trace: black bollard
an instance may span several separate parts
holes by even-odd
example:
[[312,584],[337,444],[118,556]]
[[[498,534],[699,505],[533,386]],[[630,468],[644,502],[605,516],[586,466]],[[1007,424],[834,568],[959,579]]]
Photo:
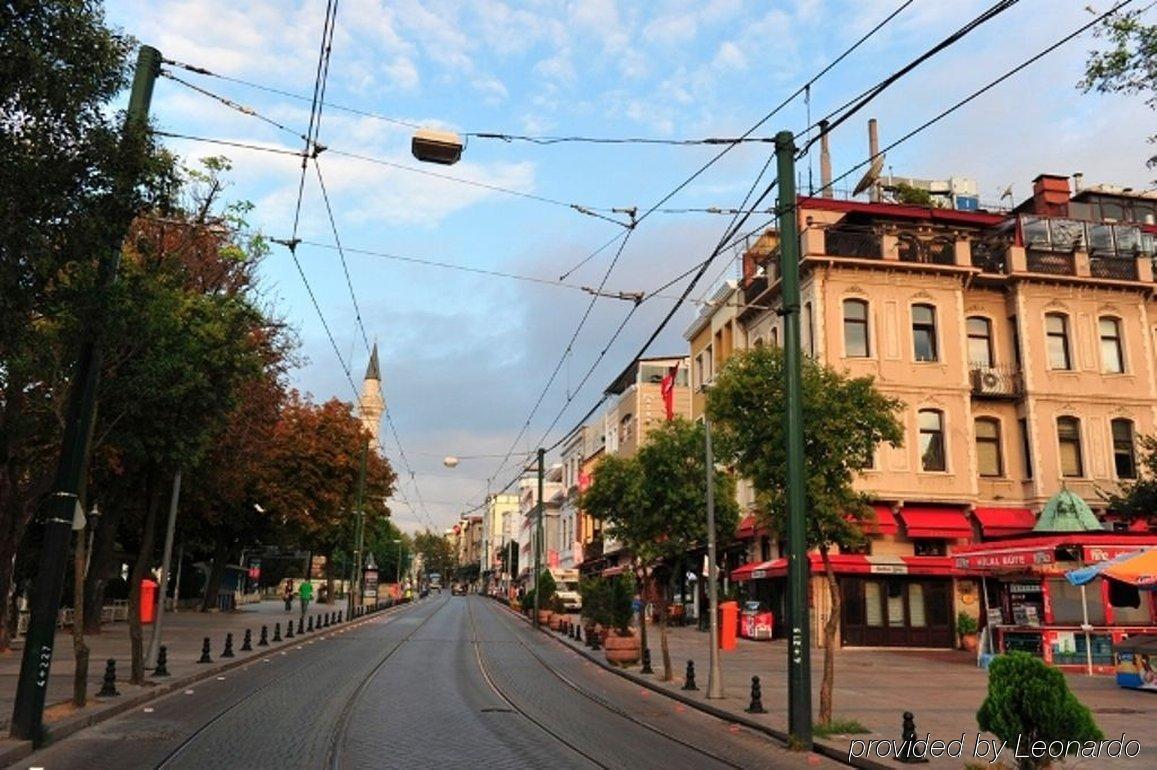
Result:
[[324,616],[324,623],[323,628],[329,628],[331,624],[331,617],[332,613],[327,612]]
[[928,763],[928,758],[915,755],[915,746],[917,739],[917,732],[914,720],[914,714],[907,710],[903,715],[901,744],[895,755],[895,759],[903,764]]
[[343,612],[342,610],[338,610],[337,617],[337,621],[339,624],[344,621],[342,621],[343,616]]
[[297,624],[297,634],[304,634],[304,619],[299,617]]
[[272,640],[275,643],[282,641],[281,632],[281,627],[280,622],[275,622],[274,634]]
[[306,628],[306,632],[313,632],[313,616],[309,616]]
[[285,636],[286,640],[294,638],[294,624],[292,620],[287,623],[286,632]]
[[591,649],[596,651],[601,649],[600,644],[600,634],[602,633],[596,630],[589,635],[591,642],[590,650]]
[[245,631],[242,644],[239,651],[252,651],[252,645],[251,630],[247,628]]
[[746,710],[747,713],[759,714],[768,713],[763,706],[760,680],[759,676],[752,676],[750,703]]
[[644,648],[642,652],[642,667],[640,673],[647,674],[653,674],[651,654],[649,648]]
[[116,688],[116,663],[114,659],[108,659],[106,662],[106,667],[103,679],[103,684],[101,689],[97,694],[98,697],[115,697],[120,695]]
[[698,690],[695,680],[695,672],[693,660],[688,660],[685,675],[685,682],[682,689],[688,691],[693,691]]
[[231,632],[226,634],[224,649],[220,657],[225,658],[230,658],[235,657],[233,646],[233,636]]
[[161,645],[159,649],[156,664],[152,676],[157,677],[166,677],[171,675],[167,668],[167,648],[165,645]]
[[262,625],[258,645],[263,647],[269,645],[268,636],[268,630],[266,625]]
[[201,656],[197,663],[203,664],[212,663],[212,660],[210,656],[210,641],[209,637],[204,637]]

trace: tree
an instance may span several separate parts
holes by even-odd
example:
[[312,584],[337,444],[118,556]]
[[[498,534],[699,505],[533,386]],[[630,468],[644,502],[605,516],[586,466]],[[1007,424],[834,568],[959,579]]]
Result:
[[934,204],[931,194],[928,190],[915,187],[904,182],[896,183],[894,190],[897,201],[904,204],[923,206],[933,206]]
[[[1104,50],[1090,52],[1086,65],[1085,76],[1078,85],[1086,93],[1093,90],[1103,93],[1121,93],[1129,95],[1145,94],[1145,103],[1152,109],[1157,109],[1157,24],[1145,24],[1142,19],[1148,7],[1131,10],[1118,10],[1109,15],[1094,32],[1096,36],[1109,42]],[[1157,155],[1152,155],[1146,163],[1151,168],[1157,167]],[[1150,143],[1157,143],[1157,134],[1149,137]]]
[[171,191],[170,160],[145,145],[150,162],[143,184],[126,184],[126,171],[136,183],[140,143],[121,143],[121,117],[106,107],[127,86],[132,40],[107,28],[98,2],[75,0],[54,3],[14,2],[0,4],[0,190],[0,384],[0,651],[7,649],[14,623],[16,555],[34,513],[51,484],[77,337],[60,337],[61,326],[49,321],[86,315],[95,307],[93,287],[99,250],[118,245],[135,212],[149,200],[160,200]]
[[[1026,747],[1038,741],[1050,744],[1056,742],[1065,747],[1065,754],[1075,754],[1083,742],[1103,740],[1104,735],[1096,725],[1091,713],[1069,689],[1064,674],[1035,656],[1022,652],[1013,652],[997,656],[989,665],[987,695],[977,713],[978,727],[1013,745]],[[1054,757],[1035,757],[1018,753],[1018,767],[1022,770],[1033,770],[1052,764]]]
[[448,539],[443,535],[426,530],[415,534],[413,541],[414,552],[422,559],[423,568],[427,572],[437,572],[444,577],[452,574],[457,562],[457,556]]
[[[820,551],[832,605],[824,631],[825,650],[819,712],[820,723],[831,722],[834,679],[834,652],[842,599],[830,558],[832,548],[852,548],[863,542],[863,525],[872,514],[867,495],[852,486],[857,472],[868,464],[880,442],[899,447],[904,435],[896,415],[904,404],[878,393],[870,377],[849,378],[806,357],[802,369],[808,548]],[[739,353],[727,361],[708,396],[708,414],[719,427],[721,456],[729,458],[740,474],[754,482],[763,518],[775,532],[787,533],[785,423],[784,357],[780,348],[765,347]]]
[[[681,573],[681,565],[686,552],[706,542],[706,469],[704,425],[679,418],[663,423],[651,431],[635,457],[607,456],[596,466],[591,486],[584,492],[580,506],[590,515],[604,520],[612,527],[614,536],[633,552],[643,565],[658,564],[655,574],[666,577],[670,588]],[[716,538],[725,542],[734,535],[738,517],[733,480],[727,473],[715,470],[715,510]],[[673,678],[667,635],[667,602],[664,596],[659,603],[659,621],[665,682]]]
[[1100,492],[1101,497],[1108,503],[1109,511],[1131,523],[1135,521],[1150,521],[1157,513],[1157,436],[1140,436],[1139,440],[1141,455],[1141,465],[1144,471],[1137,480],[1121,482],[1119,491]]

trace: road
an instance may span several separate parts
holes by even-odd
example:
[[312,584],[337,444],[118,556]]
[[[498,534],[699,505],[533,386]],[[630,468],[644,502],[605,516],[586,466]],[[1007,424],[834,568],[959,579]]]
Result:
[[814,758],[788,752],[764,737],[697,712],[607,672],[532,629],[501,606],[480,597],[444,596],[427,600],[285,649],[88,729],[35,753],[18,766],[51,770],[114,768],[450,768],[471,765],[492,768],[776,768],[828,766]]

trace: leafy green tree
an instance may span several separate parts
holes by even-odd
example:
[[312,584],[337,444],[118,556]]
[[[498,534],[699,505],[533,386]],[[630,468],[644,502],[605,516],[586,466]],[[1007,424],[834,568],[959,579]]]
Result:
[[[704,425],[677,418],[653,428],[633,459],[609,455],[596,466],[592,483],[583,495],[580,505],[587,513],[608,523],[615,537],[631,550],[644,566],[658,564],[652,575],[665,578],[670,591],[681,572],[683,559],[688,551],[701,545],[707,540],[705,435]],[[725,542],[733,536],[739,518],[733,479],[723,471],[715,470],[715,515],[717,540]],[[667,600],[662,596],[658,603],[661,646],[665,682],[673,678],[667,636]]]
[[[1144,15],[1149,6],[1128,10],[1120,10],[1110,14],[1095,31],[1096,36],[1107,41],[1108,46],[1102,50],[1091,52],[1086,62],[1086,73],[1079,85],[1086,93],[1091,90],[1103,93],[1121,93],[1129,95],[1144,95],[1145,103],[1152,109],[1157,109],[1157,24],[1144,23]],[[1152,155],[1147,162],[1150,168],[1157,167],[1157,155]],[[1157,134],[1149,137],[1150,143],[1157,143]]]
[[930,191],[918,188],[903,182],[899,182],[895,187],[895,194],[898,202],[911,205],[926,206],[933,206],[933,201]]
[[[868,464],[879,444],[901,445],[904,431],[896,416],[904,404],[879,393],[870,377],[850,378],[805,357],[802,369],[807,521],[807,545],[821,554],[832,606],[824,631],[824,662],[818,721],[831,722],[834,679],[834,655],[842,598],[830,559],[832,548],[852,548],[864,542],[863,527],[872,515],[868,495],[853,488],[857,471]],[[719,428],[721,456],[728,457],[739,473],[753,481],[765,520],[777,533],[787,533],[785,415],[784,360],[781,349],[767,346],[740,353],[727,360],[709,394],[708,413]]]
[[1134,481],[1121,482],[1119,491],[1102,491],[1100,496],[1107,501],[1110,512],[1130,522],[1139,520],[1150,521],[1157,515],[1157,436],[1140,436],[1139,441],[1143,473]]
[[414,535],[413,542],[415,553],[421,556],[424,570],[428,573],[436,572],[442,575],[444,579],[448,576],[452,575],[457,563],[457,556],[448,539],[442,534],[427,530]]
[[[1082,704],[1070,690],[1063,673],[1035,656],[1022,652],[1013,652],[998,656],[989,665],[987,695],[977,713],[977,721],[981,730],[989,732],[1012,745],[1026,746],[1037,741],[1059,742],[1072,749],[1071,742],[1101,741],[1105,737],[1097,726],[1089,709]],[[1031,756],[1018,757],[1019,770],[1035,770],[1053,763],[1050,757],[1036,758]]]

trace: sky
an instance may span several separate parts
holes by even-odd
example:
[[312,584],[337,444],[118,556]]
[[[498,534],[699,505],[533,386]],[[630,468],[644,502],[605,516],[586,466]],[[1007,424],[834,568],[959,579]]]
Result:
[[[348,285],[314,167],[305,178],[297,235],[304,282],[287,249],[275,245],[261,268],[266,299],[299,333],[303,365],[292,374],[292,385],[318,399],[354,399],[346,370],[359,387],[368,359],[349,284],[368,338],[379,345],[384,393],[397,435],[383,424],[383,450],[401,477],[392,517],[404,530],[443,529],[511,477],[543,435],[548,446],[576,425],[675,303],[685,280],[640,305],[613,344],[607,342],[633,306],[619,299],[598,298],[568,354],[563,355],[592,298],[580,288],[604,283],[608,292],[652,291],[708,257],[731,218],[706,212],[655,213],[634,228],[616,261],[618,243],[592,257],[560,286],[557,278],[626,229],[573,207],[623,220],[612,208],[650,208],[722,149],[716,145],[535,143],[468,136],[462,160],[451,168],[418,163],[410,154],[412,125],[467,133],[672,139],[739,136],[900,5],[902,0],[530,0],[520,3],[491,0],[344,0],[339,3],[319,140],[327,148],[317,158],[349,269]],[[885,167],[902,176],[977,179],[982,202],[995,203],[1006,186],[1023,200],[1036,174],[1084,172],[1086,182],[1147,188],[1153,175],[1144,165],[1156,117],[1136,96],[1084,94],[1077,86],[1086,56],[1099,42],[1087,32],[888,154]],[[107,21],[171,58],[234,80],[173,70],[174,75],[285,126],[285,131],[168,79],[159,80],[151,109],[155,129],[299,152],[308,123],[326,0],[110,0]],[[866,118],[877,117],[884,146],[1088,21],[1087,0],[1024,0],[912,72],[830,136],[836,176],[868,159]],[[868,41],[753,134],[799,131],[900,67],[991,4],[974,0],[915,0]],[[186,140],[165,139],[190,164],[213,154],[230,158],[228,199],[252,201],[251,225],[272,238],[291,238],[301,173],[297,157]],[[672,209],[736,208],[774,149],[765,142],[737,146],[665,204]],[[651,355],[686,354],[682,333],[697,311],[688,302],[649,349]],[[738,248],[721,253],[690,297],[698,298],[735,273]],[[535,282],[398,260],[397,256],[546,280]],[[818,184],[818,157],[796,167],[801,189]],[[532,408],[560,359],[564,364],[533,417]],[[454,470],[442,464],[447,454],[463,458]],[[860,170],[836,187],[853,187]],[[584,387],[578,382],[599,361]]]

